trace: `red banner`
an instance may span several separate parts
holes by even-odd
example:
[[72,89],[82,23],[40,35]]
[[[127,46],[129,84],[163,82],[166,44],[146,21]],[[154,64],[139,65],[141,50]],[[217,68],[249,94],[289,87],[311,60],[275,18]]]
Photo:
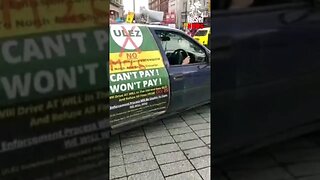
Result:
[[176,22],[176,17],[175,13],[169,13],[171,14],[167,13],[166,13],[164,22],[167,24],[175,24]]
[[204,28],[204,24],[202,23],[188,23],[188,29],[199,29]]

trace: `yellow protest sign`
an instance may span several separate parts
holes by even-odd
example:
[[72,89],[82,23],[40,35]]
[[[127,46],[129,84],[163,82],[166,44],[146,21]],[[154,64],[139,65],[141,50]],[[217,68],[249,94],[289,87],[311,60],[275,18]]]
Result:
[[[153,69],[158,68],[164,68],[164,66],[162,58],[160,51],[156,50],[152,51],[144,51],[140,53],[132,52],[134,53],[129,53],[125,52],[123,56],[119,57],[119,53],[110,53],[110,59],[109,68],[110,74],[115,73],[121,73],[134,71],[145,70]],[[135,57],[129,60],[128,61],[128,56],[131,56],[130,55]]]
[[132,23],[134,18],[134,12],[128,12],[126,20],[127,23]]

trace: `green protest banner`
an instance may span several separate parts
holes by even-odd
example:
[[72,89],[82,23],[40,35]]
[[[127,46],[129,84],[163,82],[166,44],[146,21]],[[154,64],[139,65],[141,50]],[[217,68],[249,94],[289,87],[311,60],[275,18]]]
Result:
[[150,31],[147,27],[134,25],[112,25],[110,28],[110,58],[109,62],[110,82],[109,86],[110,96],[110,121],[112,127],[122,126],[128,123],[161,114],[165,113],[168,107],[170,94],[169,88],[170,88],[168,73],[164,65],[163,60],[157,45]]
[[[105,74],[105,66],[104,57],[102,53],[105,49],[107,42],[107,32],[103,29],[87,29],[79,31],[67,31],[56,33],[44,34],[35,36],[31,35],[13,39],[10,38],[2,39],[1,46],[2,52],[0,56],[1,59],[0,64],[1,68],[0,77],[1,88],[0,89],[0,105],[6,105],[44,98],[57,96],[68,93],[85,92],[94,89],[105,88],[105,77],[98,76],[97,74]],[[102,59],[98,62],[96,59]]]

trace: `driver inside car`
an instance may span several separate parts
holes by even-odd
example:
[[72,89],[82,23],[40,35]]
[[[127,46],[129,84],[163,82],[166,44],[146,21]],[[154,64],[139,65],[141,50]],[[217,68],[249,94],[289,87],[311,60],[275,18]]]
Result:
[[186,49],[180,44],[182,44],[181,39],[180,37],[174,37],[174,33],[173,36],[171,33],[157,32],[157,34],[161,41],[161,43],[168,59],[171,66],[172,65],[186,65],[191,63],[191,58]]
[[182,65],[185,65],[190,63],[190,56],[188,56],[183,60]]
[[191,62],[191,58],[186,50],[179,48],[180,49],[176,49],[171,53],[167,53],[167,56],[169,61],[171,65],[183,65],[190,64]]

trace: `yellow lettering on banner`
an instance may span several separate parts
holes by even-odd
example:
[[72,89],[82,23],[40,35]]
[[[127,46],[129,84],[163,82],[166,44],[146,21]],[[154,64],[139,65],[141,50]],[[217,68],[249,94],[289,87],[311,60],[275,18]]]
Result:
[[125,52],[120,58],[119,55],[121,53],[110,53],[109,60],[109,70],[110,74],[116,73],[125,72],[135,71],[152,69],[159,68],[163,68],[164,66],[163,60],[161,55],[159,51],[157,50],[155,51],[143,51],[139,54],[140,53],[137,53],[133,55],[132,52]]
[[21,35],[46,32],[51,31],[64,30],[93,27],[105,25],[106,21],[105,5],[106,5],[104,0],[85,0],[81,1],[67,0],[0,0],[0,38]]

